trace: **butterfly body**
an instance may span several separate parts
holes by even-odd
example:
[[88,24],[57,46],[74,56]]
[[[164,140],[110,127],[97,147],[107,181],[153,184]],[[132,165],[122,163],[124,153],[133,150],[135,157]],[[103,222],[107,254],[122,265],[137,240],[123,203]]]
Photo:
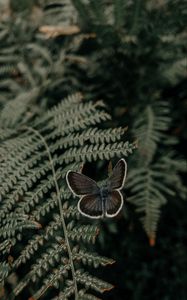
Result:
[[72,192],[77,196],[81,197],[78,203],[78,209],[81,214],[90,218],[96,219],[99,218],[107,217],[111,218],[117,215],[121,209],[123,205],[123,197],[120,191],[123,188],[126,176],[127,165],[124,159],[121,159],[116,165],[113,170],[108,180],[106,185],[99,187],[95,181],[88,177],[83,174],[71,171],[68,171],[66,178],[69,187]]
[[100,190],[100,197],[102,202],[105,203],[106,203],[107,199],[109,195],[109,191],[107,187],[101,187]]
[[101,207],[102,214],[103,212],[103,218],[106,214],[107,201],[109,197],[109,191],[107,187],[108,186],[104,186],[100,188],[99,191],[99,197],[102,209]]

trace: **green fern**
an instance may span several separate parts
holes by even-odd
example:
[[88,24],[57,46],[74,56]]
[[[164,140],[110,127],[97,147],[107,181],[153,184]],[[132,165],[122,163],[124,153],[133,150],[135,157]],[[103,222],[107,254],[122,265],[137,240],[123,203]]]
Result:
[[[186,188],[182,184],[179,172],[185,172],[185,161],[176,157],[175,153],[167,150],[176,143],[176,139],[172,137],[168,137],[167,132],[171,125],[170,111],[169,104],[164,102],[158,102],[153,105],[148,105],[135,122],[133,131],[136,138],[138,138],[139,149],[137,159],[134,163],[134,166],[130,169],[128,177],[127,186],[130,190],[131,195],[127,200],[136,206],[136,210],[141,216],[141,220],[152,245],[155,241],[157,228],[160,217],[162,206],[167,203],[168,198],[176,196],[178,192],[181,197],[185,199]],[[165,147],[164,154],[162,153],[163,146]]]
[[[0,168],[1,173],[0,193],[1,197],[0,208],[0,223],[1,227],[0,234],[1,248],[3,248],[1,281],[6,281],[12,272],[16,272],[25,265],[27,270],[21,275],[17,273],[18,281],[17,286],[12,288],[10,299],[14,299],[28,289],[31,296],[35,299],[43,297],[49,300],[50,288],[58,299],[67,299],[73,295],[77,299],[95,299],[96,296],[87,293],[88,289],[101,293],[112,288],[112,285],[92,276],[83,269],[87,266],[97,267],[113,263],[113,260],[102,257],[86,250],[85,244],[94,243],[99,229],[95,224],[79,225],[79,214],[76,207],[76,203],[67,187],[65,180],[66,173],[70,169],[78,170],[85,161],[95,161],[99,159],[110,159],[117,157],[126,156],[133,151],[135,145],[121,141],[125,131],[123,128],[101,130],[98,125],[111,117],[104,111],[104,106],[101,101],[97,103],[84,102],[81,94],[75,94],[64,100],[56,107],[32,121],[27,127],[20,121],[18,127],[8,132],[1,144],[0,150],[2,162]],[[11,253],[13,260],[11,264],[7,261],[7,253]],[[20,244],[18,251],[14,251]],[[10,245],[14,248],[10,252]]]

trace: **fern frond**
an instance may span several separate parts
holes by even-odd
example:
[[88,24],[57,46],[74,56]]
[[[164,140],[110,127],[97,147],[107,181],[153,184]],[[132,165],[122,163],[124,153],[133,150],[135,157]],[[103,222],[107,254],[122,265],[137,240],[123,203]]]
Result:
[[[53,287],[57,289],[59,289],[60,285],[60,281],[61,282],[63,278],[67,278],[68,274],[68,272],[70,269],[70,264],[67,263],[67,261],[64,261],[62,265],[60,265],[52,271],[54,272],[52,273],[44,279],[43,285],[41,287],[33,296],[33,298],[37,300],[38,299],[45,294],[48,289]],[[71,293],[69,290],[69,294],[71,294],[71,295],[75,293],[73,282],[71,280]],[[68,282],[68,285],[70,285],[70,282]]]
[[28,216],[19,214],[15,214],[11,213],[8,217],[9,218],[3,219],[0,222],[1,226],[0,231],[0,238],[5,238],[3,239],[11,238],[16,236],[18,232],[22,232],[24,228],[33,229],[40,228],[41,226],[41,225],[34,221],[28,219]]
[[12,245],[12,243],[10,239],[6,239],[8,240],[4,240],[0,245],[0,250],[2,254],[9,253],[10,251],[10,249]]
[[131,195],[128,200],[136,206],[136,210],[140,215],[145,230],[152,244],[154,244],[158,224],[160,217],[162,206],[167,203],[167,199],[176,195],[177,191],[180,191],[180,195],[183,199],[186,190],[181,181],[180,175],[176,174],[180,171],[185,172],[185,166],[184,161],[177,158],[175,158],[175,153],[169,153],[165,151],[165,156],[160,149],[162,146],[167,147],[176,143],[175,138],[171,137],[166,134],[170,127],[171,121],[169,103],[159,102],[151,106],[147,106],[145,110],[135,122],[135,134],[140,137],[138,156],[138,168],[137,165],[137,161],[135,168],[131,168],[128,176],[127,187],[129,187],[131,191]]
[[6,65],[1,66],[0,64],[0,77],[13,76],[13,74],[15,74],[17,70],[17,67],[16,66],[12,64],[12,65],[10,64],[8,64]]
[[38,96],[39,92],[40,91],[36,88],[28,92],[23,93],[16,97],[17,98],[13,100],[8,102],[8,103],[2,110],[0,116],[1,124],[0,122],[1,127],[5,126],[6,127],[13,127],[20,122],[21,119],[25,121],[28,121],[28,118],[23,119],[23,116],[28,109],[30,103],[31,104]]
[[169,107],[168,103],[162,102],[158,102],[153,105],[148,105],[135,121],[133,132],[135,136],[139,142],[139,150],[142,157],[145,163],[149,164],[153,158],[158,146],[159,142],[163,142],[166,137],[166,133],[171,123],[171,119],[169,116]]
[[4,281],[7,277],[10,271],[10,266],[7,264],[9,263],[3,262],[1,263],[0,264],[0,282],[1,284],[5,282]]
[[131,145],[127,142],[118,142],[120,143],[116,143],[105,145],[107,144],[84,146],[81,150],[74,148],[73,148],[67,151],[60,157],[60,161],[64,161],[67,163],[74,161],[74,160],[78,162],[82,160],[83,161],[95,161],[98,157],[102,160],[104,159],[108,160],[112,158],[116,155],[119,157],[122,156],[127,156],[132,153],[133,149],[135,149],[135,146],[131,144]]
[[[154,238],[155,240],[157,226],[160,215],[160,210],[161,206],[165,204],[167,201],[166,195],[163,194],[163,189],[166,193],[173,194],[172,189],[166,188],[164,184],[160,184],[162,183],[157,184],[157,177],[154,171],[158,166],[154,165],[152,170],[150,166],[147,168],[143,168],[136,170],[131,171],[129,178],[128,176],[128,181],[127,185],[131,190],[132,196],[128,197],[128,201],[136,205],[136,211],[142,215],[141,220],[143,224],[145,230],[149,238]],[[162,172],[158,175],[162,176]]]
[[[76,12],[71,2],[71,1],[66,0],[62,2],[63,1],[57,1],[51,0],[43,1],[45,0],[39,2],[41,3],[43,10],[43,14],[44,14],[43,18],[43,22],[45,25],[48,24],[52,25],[52,24],[56,25],[57,24],[63,26],[67,26],[75,22],[76,18]],[[72,19],[73,17],[73,21]]]
[[80,290],[79,294],[81,299],[84,300],[101,300],[101,298],[99,298],[93,295],[87,293],[86,289],[81,289],[83,290]]
[[97,278],[92,276],[85,272],[79,271],[78,270],[76,274],[77,280],[78,282],[86,287],[86,289],[92,289],[96,291],[97,292],[103,293],[103,292],[111,290],[113,287],[112,285],[105,282]]
[[[0,137],[1,141],[2,141],[9,138],[10,137],[11,137],[14,131],[14,130],[9,129],[5,128],[7,129],[0,128]],[[3,159],[4,155],[2,155],[1,151],[4,151],[3,154],[5,154],[5,153],[4,147],[3,149],[0,145],[0,154],[1,154],[0,158]]]
[[[42,296],[47,298],[48,288],[52,287],[59,290],[59,298],[63,295],[68,299],[72,294],[76,298],[78,293],[76,281],[85,286],[85,280],[88,275],[89,287],[99,291],[110,288],[112,286],[84,273],[80,276],[79,271],[80,265],[85,267],[91,265],[95,267],[113,263],[113,261],[89,252],[81,244],[94,243],[99,232],[98,227],[93,224],[78,224],[79,216],[76,205],[77,201],[73,200],[72,196],[65,183],[65,177],[68,169],[79,170],[83,162],[125,156],[132,153],[135,145],[122,141],[125,129],[121,128],[103,130],[98,127],[101,122],[109,119],[109,115],[105,112],[103,103],[101,101],[94,104],[92,102],[84,103],[81,94],[76,94],[67,98],[60,104],[42,116],[34,119],[30,124],[34,127],[21,126],[10,130],[2,143],[0,150],[2,155],[0,193],[1,200],[0,205],[0,217],[2,228],[0,232],[1,244],[4,252],[8,251],[8,242],[15,247],[25,237],[25,232],[32,229],[38,232],[28,236],[14,260],[3,276],[4,280],[11,272],[16,271],[25,263],[28,267],[27,272],[21,276],[17,285],[13,290],[14,298],[19,295],[29,286],[33,286],[33,299],[38,299]],[[85,293],[84,297],[93,297],[86,293]],[[76,270],[73,266],[76,261]],[[64,283],[62,290],[62,280]]]
[[95,128],[91,128],[81,133],[70,134],[66,137],[59,139],[58,143],[54,144],[51,150],[53,152],[58,149],[63,148],[68,148],[68,147],[81,145],[82,146],[88,141],[91,143],[96,144],[104,142],[106,143],[113,142],[120,140],[124,134],[126,130],[122,128],[110,129],[103,130]]
[[125,20],[124,15],[125,8],[124,1],[122,0],[116,0],[114,3],[114,8],[113,6],[114,14],[114,20],[115,24],[114,24],[116,28],[121,28],[124,23],[124,18]]
[[175,85],[182,79],[186,77],[186,57],[183,58],[176,61],[171,65],[169,65],[166,69],[162,70],[161,69],[162,73],[163,79],[167,80],[171,85]]
[[68,114],[67,112],[72,109],[72,107],[76,105],[76,104],[80,104],[83,100],[83,95],[80,93],[74,93],[76,94],[69,95],[67,98],[62,101],[56,106],[47,112],[49,113],[45,114],[47,115],[43,117],[45,121],[45,117],[50,118],[48,117],[52,117],[54,118],[58,116],[60,112],[62,113],[63,111],[64,115],[63,116]]
[[114,263],[115,261],[111,259],[105,258],[107,257],[102,257],[97,254],[91,253],[89,253],[86,251],[79,249],[79,247],[76,247],[72,249],[73,256],[74,260],[82,261],[83,265],[87,265],[94,266],[96,268],[100,265],[105,266],[109,264],[109,265]]
[[70,223],[69,223],[67,227],[68,231],[68,237],[74,241],[78,241],[77,242],[82,240],[83,241],[89,243],[95,243],[96,238],[99,232],[99,230],[97,226],[93,225],[83,225],[74,227],[72,222]]
[[70,281],[69,285],[65,286],[62,293],[61,291],[58,296],[51,299],[54,300],[66,300],[70,298],[74,293],[73,285],[72,285]]

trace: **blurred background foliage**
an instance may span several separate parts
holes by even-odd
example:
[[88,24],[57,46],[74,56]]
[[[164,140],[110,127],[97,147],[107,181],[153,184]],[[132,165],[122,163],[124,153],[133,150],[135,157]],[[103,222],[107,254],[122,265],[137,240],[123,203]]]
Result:
[[[0,27],[0,127],[14,127],[21,123],[25,123],[36,115],[56,104],[64,97],[74,92],[81,91],[89,99],[103,99],[113,119],[104,127],[128,126],[127,136],[138,143],[137,152],[128,159],[128,178],[125,192],[126,202],[123,213],[117,219],[102,222],[99,240],[96,246],[102,254],[116,259],[116,264],[111,267],[110,272],[106,269],[102,276],[117,287],[105,295],[103,299],[127,299],[138,300],[142,299],[187,300],[187,274],[185,266],[187,262],[186,247],[187,242],[186,195],[186,148],[187,93],[186,89],[187,83],[187,4],[185,0],[112,0],[95,1],[91,0],[10,0],[10,2],[0,0]],[[99,179],[97,172],[97,165],[85,164],[85,173]]]

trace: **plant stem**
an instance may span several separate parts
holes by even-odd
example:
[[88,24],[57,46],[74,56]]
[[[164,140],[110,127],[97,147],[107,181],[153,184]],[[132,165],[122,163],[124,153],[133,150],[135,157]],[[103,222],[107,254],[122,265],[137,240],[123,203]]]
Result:
[[28,127],[26,128],[33,132],[38,136],[39,136],[43,143],[46,149],[51,167],[53,178],[55,185],[57,196],[59,208],[60,216],[63,228],[65,240],[67,246],[68,254],[70,262],[72,274],[73,284],[74,282],[75,296],[75,300],[78,300],[78,291],[76,277],[75,273],[75,269],[73,261],[72,253],[69,241],[67,232],[67,228],[65,222],[62,205],[61,200],[60,191],[58,183],[56,179],[56,174],[53,162],[53,159],[50,152],[48,145],[45,140],[43,136],[40,133],[40,132],[31,127]]

